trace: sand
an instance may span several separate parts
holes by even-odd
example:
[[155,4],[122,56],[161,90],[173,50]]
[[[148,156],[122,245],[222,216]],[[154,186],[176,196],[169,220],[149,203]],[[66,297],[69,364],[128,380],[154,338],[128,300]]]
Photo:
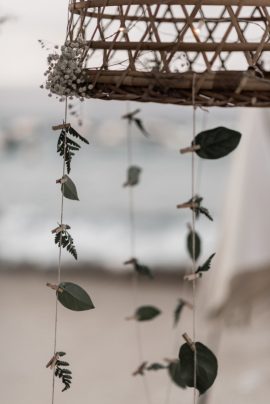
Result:
[[[178,297],[191,298],[183,287],[180,275],[157,276],[155,280],[140,282],[138,295],[134,296],[131,277],[85,269],[64,272],[63,280],[76,282],[88,291],[96,306],[95,310],[77,313],[59,306],[59,327],[57,348],[66,352],[73,374],[73,382],[70,391],[61,394],[61,382],[56,380],[56,404],[94,403],[103,404],[167,404],[192,403],[192,389],[182,390],[171,383],[165,371],[149,372],[145,378],[139,376],[135,377],[131,374],[142,361],[138,347],[138,331],[141,336],[143,359],[151,362],[176,357],[182,340],[181,334],[186,331],[192,336],[190,309],[184,309],[179,326],[175,331],[172,326],[172,314]],[[54,292],[45,286],[47,281],[54,282],[56,273],[34,270],[25,266],[15,269],[2,267],[0,272],[1,326],[0,404],[45,404],[51,403],[52,371],[45,368],[53,350],[54,316],[55,303]],[[211,320],[203,315],[203,302],[198,303],[198,314],[197,339],[206,344],[217,354],[219,361],[219,375],[208,397],[203,395],[208,404],[264,404],[269,391],[270,375],[270,338],[269,293],[265,294],[265,286],[270,284],[269,270],[259,277],[255,276],[248,281],[251,288],[260,277],[257,296],[239,301],[239,295],[243,296],[243,283],[233,291],[226,309],[218,319]],[[135,305],[154,304],[162,310],[162,314],[154,320],[140,325],[133,321],[126,321],[125,317],[133,314]],[[260,294],[260,286],[264,292]]]

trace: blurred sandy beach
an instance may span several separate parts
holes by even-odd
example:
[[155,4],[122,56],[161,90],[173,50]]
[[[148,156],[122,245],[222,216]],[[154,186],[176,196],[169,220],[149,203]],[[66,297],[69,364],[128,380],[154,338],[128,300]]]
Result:
[[[182,275],[173,272],[157,273],[155,280],[139,282],[138,295],[134,298],[131,272],[123,273],[106,272],[101,269],[93,270],[86,266],[75,270],[63,269],[62,280],[76,282],[88,291],[96,306],[95,310],[79,313],[70,311],[59,305],[59,324],[58,349],[65,351],[73,373],[73,382],[70,390],[62,394],[60,380],[56,381],[57,403],[96,402],[104,404],[121,403],[173,404],[188,402],[193,390],[182,390],[170,383],[166,371],[148,372],[147,377],[150,399],[146,401],[144,388],[141,376],[133,377],[132,373],[140,363],[137,340],[137,323],[124,320],[127,316],[132,315],[136,304],[154,304],[162,310],[162,314],[153,321],[139,325],[143,347],[143,359],[151,362],[176,357],[180,346],[183,342],[181,335],[186,331],[191,334],[191,316],[188,308],[184,309],[177,331],[173,329],[173,311],[179,297],[190,298],[188,289],[182,284]],[[45,366],[52,354],[55,304],[54,292],[45,286],[46,282],[55,282],[55,271],[38,271],[26,266],[5,268],[2,264],[0,273],[1,319],[1,386],[0,395],[2,404],[44,404],[50,402],[52,374]],[[197,329],[198,340],[207,344],[217,354],[219,361],[219,375],[210,392],[207,403],[263,404],[269,389],[270,376],[269,367],[270,357],[269,296],[270,278],[268,269],[258,273],[251,272],[234,281],[231,297],[221,320],[203,316],[203,301],[198,303],[199,318]]]

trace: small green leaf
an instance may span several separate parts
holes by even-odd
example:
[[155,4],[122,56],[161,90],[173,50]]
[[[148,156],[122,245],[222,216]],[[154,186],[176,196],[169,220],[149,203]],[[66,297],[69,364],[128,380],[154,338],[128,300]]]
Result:
[[157,308],[153,306],[142,306],[136,310],[135,315],[137,321],[146,321],[154,319],[154,318],[160,314],[161,314],[161,311]]
[[[194,254],[195,252],[194,257],[196,261],[199,257],[201,252],[201,240],[197,232],[195,232],[194,237],[194,242],[195,240],[194,247]],[[193,259],[193,232],[194,231],[190,230],[187,237],[187,248],[191,259]]]
[[90,297],[89,296],[86,291],[79,286],[73,283],[69,282],[63,282],[59,284],[57,294],[58,300],[67,308],[71,310],[78,311],[89,310],[95,308]]
[[186,303],[181,298],[180,300],[179,298],[178,303],[175,309],[174,314],[174,327],[176,327],[179,321],[182,310]]
[[135,116],[132,120],[136,125],[143,135],[147,137],[149,136],[149,134],[146,130],[141,119],[139,118],[135,118]]
[[157,363],[153,363],[149,365],[146,369],[146,370],[151,371],[155,371],[160,370],[168,367],[163,365],[164,364]]
[[204,131],[199,133],[195,138],[194,142],[192,142],[192,145],[199,145],[200,149],[195,152],[199,157],[207,159],[217,159],[225,156],[232,152],[238,145],[240,141],[241,137],[241,133],[237,131],[229,129],[225,127],[218,127],[213,129]]
[[89,141],[81,135],[73,128],[70,126],[68,129],[69,134],[75,137],[80,139],[82,141],[87,144],[89,144]]
[[211,265],[211,262],[213,258],[215,255],[215,253],[213,253],[204,263],[202,266],[199,266],[196,272],[197,273],[201,272],[205,272],[209,270]]
[[139,179],[141,171],[142,171],[140,167],[136,166],[131,166],[128,168],[127,175],[127,180],[123,185],[124,187],[129,186],[133,186],[138,184],[139,183]]
[[[199,342],[196,342],[195,346],[196,346],[197,365],[196,374],[196,387],[199,391],[201,395],[202,394],[211,387],[215,380],[217,375],[218,367],[217,359],[211,350],[209,350],[206,346]],[[180,347],[179,356],[181,367],[181,377],[185,382],[188,387],[194,387],[194,352],[186,342]]]
[[213,219],[209,212],[207,208],[201,206],[201,204],[203,200],[203,198],[198,195],[195,195],[194,198],[192,198],[187,202],[193,204],[196,206],[191,208],[195,213],[196,218],[199,218],[200,214],[202,214],[206,216],[209,220],[213,221]]
[[153,275],[151,271],[148,266],[140,264],[136,261],[134,263],[134,267],[138,274],[141,275],[149,277],[151,279],[153,279]]
[[74,183],[68,175],[64,175],[63,178],[64,182],[61,187],[62,192],[65,197],[72,200],[79,200],[76,187]]
[[181,370],[180,361],[177,359],[169,364],[168,369],[169,374],[174,383],[178,386],[182,388],[186,388],[186,384],[185,379],[184,381],[182,377]]

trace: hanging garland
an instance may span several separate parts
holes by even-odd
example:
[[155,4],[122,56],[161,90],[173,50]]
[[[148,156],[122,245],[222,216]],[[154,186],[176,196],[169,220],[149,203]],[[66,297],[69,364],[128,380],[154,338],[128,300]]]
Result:
[[[144,376],[146,371],[155,371],[167,369],[170,378],[177,386],[183,388],[190,387],[194,389],[193,403],[197,403],[197,389],[200,394],[204,394],[213,384],[216,378],[218,370],[218,362],[216,357],[212,351],[202,343],[196,341],[196,281],[206,272],[210,269],[215,253],[211,254],[204,263],[198,266],[197,262],[201,254],[201,240],[199,235],[196,231],[195,224],[202,214],[211,221],[214,221],[209,210],[202,205],[203,198],[195,193],[195,162],[194,158],[195,152],[200,158],[207,159],[218,159],[226,156],[234,150],[239,144],[241,137],[240,132],[223,127],[219,127],[201,132],[196,135],[195,120],[196,107],[194,102],[193,109],[193,138],[190,146],[180,150],[181,154],[191,152],[192,156],[192,195],[189,201],[177,205],[177,209],[190,208],[192,215],[192,226],[189,226],[189,230],[186,241],[187,250],[192,261],[192,269],[190,273],[184,276],[184,280],[192,283],[193,297],[193,303],[191,304],[180,298],[174,311],[174,328],[178,324],[183,308],[186,306],[193,310],[193,338],[191,339],[186,332],[183,336],[185,343],[180,346],[179,351],[178,358],[173,360],[166,359],[164,364],[156,362],[149,365],[147,361],[143,361],[132,375],[139,375]],[[152,320],[162,312],[158,309],[150,306],[138,308],[133,317],[138,321]],[[195,90],[195,76],[194,74],[193,93]],[[140,312],[144,314],[141,319]],[[136,266],[136,259],[134,263]]]
[[58,125],[51,127],[55,131],[61,130],[57,142],[57,153],[61,156],[63,160],[62,177],[55,182],[61,185],[61,198],[60,221],[57,227],[52,230],[52,234],[54,234],[54,241],[59,249],[57,279],[57,284],[47,283],[47,286],[56,291],[55,321],[54,338],[54,350],[53,355],[46,367],[53,370],[52,403],[54,403],[55,377],[59,377],[64,385],[63,392],[70,388],[72,380],[72,373],[69,368],[69,363],[60,359],[67,353],[57,350],[58,316],[58,301],[67,309],[75,311],[82,311],[94,309],[94,305],[88,293],[80,286],[71,282],[65,282],[61,280],[62,258],[62,250],[66,249],[77,261],[78,257],[77,250],[75,246],[73,238],[70,233],[71,225],[63,223],[64,209],[64,198],[75,201],[79,200],[77,189],[75,184],[70,177],[65,173],[71,173],[71,163],[76,151],[80,150],[81,146],[77,140],[89,145],[89,141],[79,134],[67,121],[67,98],[65,101],[65,116],[63,124]]

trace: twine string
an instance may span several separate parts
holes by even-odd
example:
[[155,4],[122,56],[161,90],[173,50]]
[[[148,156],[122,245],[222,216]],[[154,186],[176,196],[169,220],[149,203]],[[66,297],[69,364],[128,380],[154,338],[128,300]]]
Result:
[[[134,193],[133,186],[128,186],[128,196],[129,200],[128,205],[129,209],[129,229],[130,251],[130,255],[132,258],[136,258],[136,233],[135,212],[135,208]],[[132,130],[132,123],[127,120],[127,164],[129,168],[133,162],[133,153]],[[142,339],[140,324],[135,320],[135,331],[139,361],[141,364],[144,360],[144,355]],[[139,291],[138,278],[138,274],[134,271],[132,275],[133,304],[135,308],[138,307],[139,300],[138,289]],[[145,374],[142,378],[144,390],[145,400],[147,404],[152,404],[149,386],[147,379]],[[130,114],[129,102],[127,102],[127,114]]]
[[[192,326],[192,337],[194,344],[195,349],[194,354],[194,372],[193,377],[194,381],[193,398],[193,404],[196,404],[197,392],[196,393],[197,381],[197,355],[195,343],[196,341],[196,309],[197,311],[196,302],[196,279],[193,279],[192,284],[192,301],[193,305]],[[192,104],[193,108],[192,115],[192,139],[195,143],[196,129],[196,107],[195,103],[196,85],[196,75],[194,72],[192,83]],[[195,212],[192,208],[192,269],[192,273],[195,274],[196,270],[196,260],[195,256],[196,250],[195,242],[196,221]],[[193,150],[191,156],[191,184],[192,202],[194,199],[196,194],[195,191],[195,155]]]
[[[58,301],[57,294],[56,292],[55,311],[54,337],[53,349],[54,355],[56,354],[57,346],[58,323]],[[61,281],[61,277],[62,255],[62,231],[60,234],[60,241],[58,259],[57,280],[57,284],[59,285]],[[61,226],[63,225],[64,207],[64,197],[63,193],[61,193],[60,216],[60,221],[59,225]],[[63,165],[62,168],[62,177],[64,177],[66,168],[65,164],[66,156],[66,132],[65,130],[64,145]],[[52,389],[52,401],[51,399],[52,404],[54,404],[55,394],[55,373],[53,368]],[[68,123],[67,122],[67,98],[66,96],[65,103],[65,107],[64,124]]]

